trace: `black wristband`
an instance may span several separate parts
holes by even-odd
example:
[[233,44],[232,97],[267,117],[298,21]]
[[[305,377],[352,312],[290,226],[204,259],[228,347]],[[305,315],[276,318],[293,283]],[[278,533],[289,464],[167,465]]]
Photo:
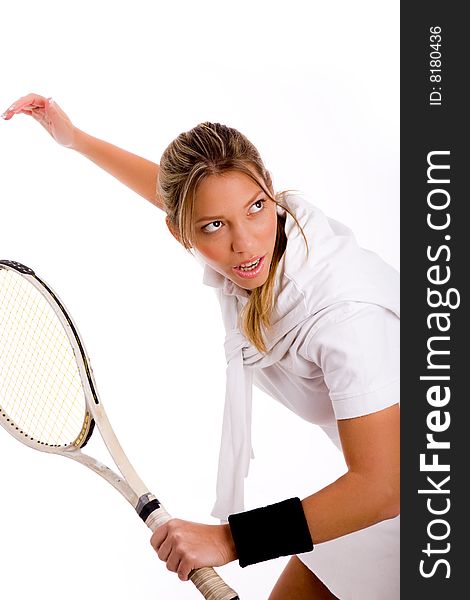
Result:
[[228,519],[240,566],[242,567],[282,556],[287,556],[310,551],[314,548],[301,502],[299,498],[292,498],[275,504],[245,512],[229,515]]

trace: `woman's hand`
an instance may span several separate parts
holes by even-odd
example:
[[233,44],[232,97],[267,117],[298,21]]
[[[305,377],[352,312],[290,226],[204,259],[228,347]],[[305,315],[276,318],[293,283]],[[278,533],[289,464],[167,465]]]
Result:
[[18,99],[1,115],[4,120],[9,120],[16,114],[25,114],[31,116],[42,125],[51,136],[61,145],[72,148],[74,143],[74,138],[75,128],[69,118],[53,100],[33,93],[27,95]]
[[197,568],[208,566],[212,567],[221,566],[236,559],[236,553],[229,525],[205,525],[177,519],[173,519],[158,527],[154,532],[150,541],[159,558],[165,562],[168,569],[172,572],[176,572],[181,580],[187,580],[191,571]]

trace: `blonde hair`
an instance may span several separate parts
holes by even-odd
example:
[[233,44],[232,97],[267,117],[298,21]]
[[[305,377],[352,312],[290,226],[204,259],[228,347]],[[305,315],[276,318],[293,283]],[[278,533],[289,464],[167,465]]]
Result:
[[[239,171],[250,177],[273,202],[291,215],[301,231],[308,249],[308,244],[304,233],[296,218],[285,204],[286,195],[292,190],[286,190],[274,194],[271,177],[254,145],[239,131],[219,123],[203,122],[189,131],[181,133],[165,150],[161,158],[157,191],[163,202],[170,225],[185,248],[191,252],[192,240],[195,239],[194,208],[197,186],[208,176],[221,174],[228,171]],[[274,304],[273,294],[276,270],[285,249],[287,241],[284,229],[286,215],[277,213],[277,230],[275,246],[268,277],[265,283],[252,291],[240,317],[240,327],[242,332],[261,353],[267,352],[262,333],[263,327],[269,328],[271,314]]]

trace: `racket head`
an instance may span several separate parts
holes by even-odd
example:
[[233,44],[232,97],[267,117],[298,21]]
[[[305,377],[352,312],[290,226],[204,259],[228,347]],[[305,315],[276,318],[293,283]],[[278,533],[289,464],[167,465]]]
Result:
[[85,348],[75,325],[63,304],[49,286],[39,279],[32,269],[14,261],[0,260],[0,424],[19,441],[35,449],[46,452],[61,453],[83,447],[90,437],[94,426],[93,407],[100,405]]

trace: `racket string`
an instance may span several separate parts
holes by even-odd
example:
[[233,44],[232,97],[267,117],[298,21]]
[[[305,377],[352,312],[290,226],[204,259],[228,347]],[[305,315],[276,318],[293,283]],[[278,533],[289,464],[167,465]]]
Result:
[[86,412],[86,403],[81,378],[73,348],[62,323],[51,305],[32,283],[14,272],[0,269],[0,406],[20,430],[36,440],[49,445],[68,445],[76,439],[82,430]]

